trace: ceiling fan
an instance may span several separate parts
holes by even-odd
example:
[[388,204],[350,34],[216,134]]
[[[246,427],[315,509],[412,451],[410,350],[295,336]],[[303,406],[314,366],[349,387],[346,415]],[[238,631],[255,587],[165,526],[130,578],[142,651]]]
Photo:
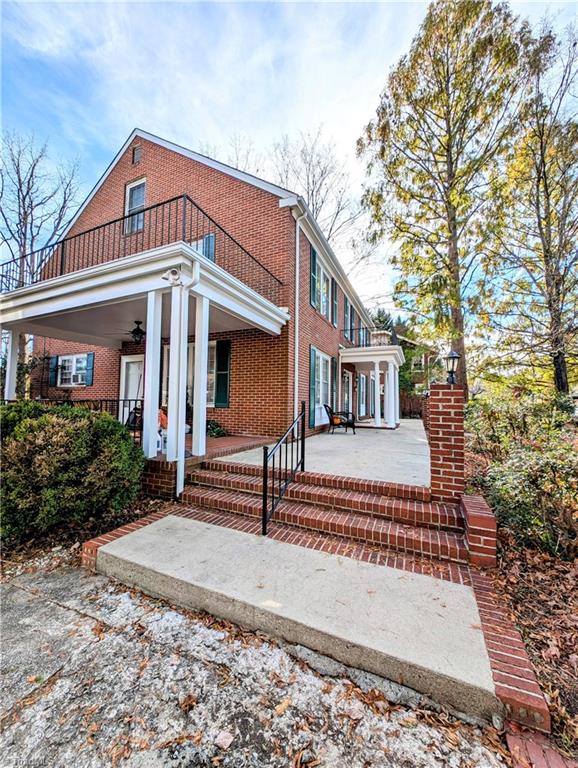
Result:
[[135,326],[132,330],[120,329],[125,335],[129,335],[136,344],[142,342],[146,335],[146,331],[141,327],[143,322],[139,320],[134,320]]

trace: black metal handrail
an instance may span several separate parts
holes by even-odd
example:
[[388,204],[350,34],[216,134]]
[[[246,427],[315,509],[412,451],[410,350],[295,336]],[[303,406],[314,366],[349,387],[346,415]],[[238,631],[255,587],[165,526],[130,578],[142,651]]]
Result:
[[267,526],[277,506],[283,497],[288,486],[294,479],[298,470],[305,471],[305,446],[306,414],[305,401],[301,401],[301,411],[283,435],[271,450],[266,445],[263,450],[262,527],[262,535],[267,536]]
[[187,195],[183,194],[161,203],[155,204],[50,244],[31,253],[0,264],[0,292],[7,292],[107,262],[134,255],[144,251],[182,241],[192,246],[202,254],[273,302],[279,303],[282,281],[277,277]]
[[[144,399],[107,399],[91,398],[81,399],[59,398],[38,398],[33,401],[48,406],[56,406],[65,405],[78,408],[85,408],[92,411],[107,413],[117,419],[132,432],[133,438],[138,445],[142,445],[142,424]],[[7,404],[20,402],[17,400],[0,400],[0,404]]]

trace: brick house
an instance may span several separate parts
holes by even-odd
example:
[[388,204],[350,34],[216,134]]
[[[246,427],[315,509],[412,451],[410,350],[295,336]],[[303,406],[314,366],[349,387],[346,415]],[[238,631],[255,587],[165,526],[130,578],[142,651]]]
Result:
[[[370,317],[304,201],[290,191],[137,129],[132,133],[77,212],[62,240],[20,261],[2,265],[2,324],[13,340],[21,331],[34,335],[34,350],[45,362],[35,370],[31,394],[40,398],[107,401],[122,421],[130,418],[138,401],[142,410],[143,449],[148,457],[157,457],[160,412],[167,412],[166,461],[177,462],[177,491],[182,491],[186,450],[194,456],[206,455],[206,419],[214,419],[231,434],[281,436],[306,400],[308,430],[317,430],[328,424],[324,403],[354,412],[359,419],[374,418],[376,426],[395,428],[399,420],[398,370],[404,356],[400,347],[372,338]],[[5,397],[14,397],[16,344],[10,344]]]

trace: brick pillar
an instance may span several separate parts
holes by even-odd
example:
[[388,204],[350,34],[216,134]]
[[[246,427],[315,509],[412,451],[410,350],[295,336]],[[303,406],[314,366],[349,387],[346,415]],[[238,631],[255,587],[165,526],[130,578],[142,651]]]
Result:
[[464,391],[460,386],[445,384],[432,384],[430,389],[428,413],[431,473],[431,495],[433,500],[458,501],[463,494],[465,485],[464,474]]

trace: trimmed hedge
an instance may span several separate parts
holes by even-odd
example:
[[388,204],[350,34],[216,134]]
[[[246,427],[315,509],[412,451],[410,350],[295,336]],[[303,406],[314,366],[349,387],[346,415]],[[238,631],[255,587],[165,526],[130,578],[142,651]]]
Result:
[[87,409],[65,405],[56,407],[30,401],[3,405],[0,409],[2,480],[0,495],[2,510],[0,533],[3,542],[11,545],[47,532],[61,525],[78,524],[108,512],[121,510],[137,497],[145,461],[143,453],[126,428],[109,414],[93,412]]

